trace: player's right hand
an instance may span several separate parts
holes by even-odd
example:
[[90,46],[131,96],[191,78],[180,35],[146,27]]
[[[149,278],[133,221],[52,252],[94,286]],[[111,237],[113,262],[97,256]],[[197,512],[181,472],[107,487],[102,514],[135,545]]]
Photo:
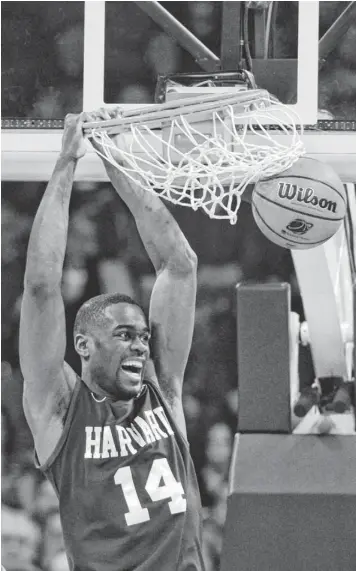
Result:
[[67,158],[78,160],[85,155],[87,149],[83,133],[83,123],[88,120],[88,114],[84,112],[78,115],[72,114],[68,114],[65,119],[64,133],[62,140],[62,148],[61,155]]

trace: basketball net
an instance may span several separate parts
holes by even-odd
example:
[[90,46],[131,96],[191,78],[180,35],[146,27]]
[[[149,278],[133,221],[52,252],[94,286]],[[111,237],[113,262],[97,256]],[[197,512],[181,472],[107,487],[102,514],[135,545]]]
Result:
[[98,154],[142,188],[176,204],[190,207],[194,210],[200,208],[212,218],[229,219],[232,224],[236,223],[241,196],[248,185],[262,179],[270,178],[288,168],[305,153],[301,138],[302,132],[301,122],[295,112],[275,99],[266,90],[250,89],[199,97],[183,98],[160,104],[132,110],[119,109],[117,118],[107,121],[89,123],[85,125],[85,131],[102,149]]

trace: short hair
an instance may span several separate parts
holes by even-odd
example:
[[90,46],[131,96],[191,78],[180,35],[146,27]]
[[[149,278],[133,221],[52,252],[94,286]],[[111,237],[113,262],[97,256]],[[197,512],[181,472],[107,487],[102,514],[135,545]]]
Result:
[[91,298],[82,304],[77,313],[74,324],[73,331],[74,338],[77,333],[85,334],[93,327],[98,326],[105,327],[107,318],[104,312],[107,307],[121,303],[126,303],[139,307],[147,320],[145,313],[141,305],[129,296],[124,294],[114,293],[116,294],[102,294]]

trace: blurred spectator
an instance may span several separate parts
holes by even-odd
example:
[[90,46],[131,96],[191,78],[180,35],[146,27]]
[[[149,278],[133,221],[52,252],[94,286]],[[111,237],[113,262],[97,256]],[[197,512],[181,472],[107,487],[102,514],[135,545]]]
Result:
[[68,561],[65,552],[62,551],[57,554],[49,563],[46,569],[46,571],[70,571]]
[[2,404],[1,409],[1,445],[2,455],[1,462],[2,466],[1,473],[1,488],[2,502],[8,506],[14,508],[24,508],[28,513],[32,513],[34,503],[36,495],[36,490],[38,478],[33,464],[33,460],[32,456],[19,446],[20,441],[16,436],[19,427],[15,425],[12,415],[10,415],[8,408]]
[[65,303],[69,305],[73,304],[83,297],[86,286],[88,279],[88,272],[86,268],[81,267],[77,268],[72,266],[69,266],[64,269],[63,273],[62,288],[62,293]]
[[218,422],[212,426],[208,432],[206,448],[206,455],[207,463],[219,474],[224,477],[226,477],[229,466],[231,453],[232,437],[231,431],[225,422]]
[[203,524],[203,554],[206,567],[206,571],[218,571],[220,566],[220,560],[223,538],[223,529],[225,521],[227,508],[228,480],[228,475],[232,450],[232,439],[233,435],[230,428],[223,420],[212,425],[208,431],[206,441],[205,454],[206,462],[200,474],[201,480],[201,487],[204,492],[202,498],[205,505],[205,516]]
[[[14,426],[13,428],[11,417],[6,407],[2,405],[1,408],[1,439],[2,461],[3,462],[2,466],[6,473],[7,466],[11,461],[11,459],[14,452]],[[2,361],[2,369],[10,365],[7,363]]]
[[46,48],[46,37],[36,33],[40,25],[40,19],[39,14],[31,16],[26,13],[23,3],[9,2],[2,5],[2,45],[7,47],[2,52],[2,115],[9,116],[26,117],[32,101],[35,96],[35,79],[40,80],[43,70],[38,68],[38,61]]
[[[64,544],[62,531],[59,512],[55,511],[56,512],[49,513],[46,519],[45,519],[43,535],[43,542],[41,562],[44,569],[50,569],[53,562],[57,557],[62,555],[64,551]],[[57,565],[59,565],[61,560],[60,556]]]
[[[14,346],[18,323],[17,303],[22,293],[23,271],[27,240],[31,225],[31,218],[27,215],[18,212],[15,206],[8,201],[3,199],[2,204],[1,235],[2,240],[1,259],[1,279],[2,301],[1,313],[2,325],[2,359],[8,361],[13,365],[18,362],[17,348]],[[2,376],[4,372],[2,369]]]
[[2,544],[1,561],[7,571],[39,571],[35,564],[37,560],[40,537],[40,531],[38,525],[22,510],[10,508],[6,506],[2,506]]
[[[11,424],[11,437],[13,452],[10,459],[12,465],[16,464],[23,465],[27,463],[28,453],[33,448],[33,439],[25,419],[22,402],[23,390],[23,379],[20,371],[17,365],[18,358],[18,317],[14,321],[14,329],[11,337],[13,346],[3,342],[3,353],[10,354],[15,362],[17,366],[11,366],[8,361],[2,361],[1,366],[1,386],[2,406],[7,411]],[[16,316],[18,310],[14,307],[13,311]]]
[[223,413],[225,420],[234,435],[237,429],[238,413],[238,390],[237,386],[229,390],[228,390],[224,397],[223,408]]
[[180,66],[181,49],[175,40],[164,33],[156,35],[150,39],[146,49],[145,60],[151,67],[156,78],[160,74],[167,74],[177,72]]
[[220,565],[220,558],[223,538],[222,527],[212,518],[208,514],[203,524],[203,557],[205,565],[205,571],[219,571]]
[[23,452],[18,460],[17,469],[16,481],[17,493],[19,502],[22,508],[24,508],[28,514],[33,515],[36,508],[38,485],[41,475],[36,469],[34,463],[34,452],[32,449]]
[[36,515],[40,521],[45,522],[47,517],[54,512],[57,512],[59,508],[59,504],[58,499],[52,486],[49,481],[46,479],[42,481],[39,487],[37,497],[35,509]]
[[83,23],[81,23],[64,31],[55,37],[55,45],[58,64],[61,70],[65,72],[66,76],[72,78],[81,78],[83,74],[84,33],[84,28]]
[[2,404],[1,409],[1,479],[2,501],[10,495],[13,484],[13,474],[11,470],[11,463],[14,450],[14,432],[11,417],[7,409]]
[[41,93],[33,104],[32,110],[29,114],[30,117],[38,118],[42,118],[53,119],[62,118],[66,114],[63,108],[61,100],[61,92],[51,85],[50,87],[42,89]]
[[232,434],[228,425],[222,422],[218,422],[211,427],[208,432],[205,452],[206,462],[202,470],[201,475],[204,486],[211,505],[217,504],[221,498],[225,499],[227,488],[229,467],[232,449]]
[[326,109],[339,119],[354,119],[356,115],[355,107],[351,103],[355,101],[356,85],[356,71],[352,69],[348,69],[340,67],[336,69],[326,67],[320,71],[319,88],[319,97],[318,101],[319,107]]
[[356,70],[356,52],[355,48],[356,44],[356,25],[351,25],[348,29],[339,42],[337,48],[340,59],[345,67],[349,67],[351,69]]
[[21,453],[17,449],[16,460],[9,463],[6,472],[3,468],[2,477],[2,502],[10,507],[23,509],[31,516],[35,511],[35,506],[37,499],[37,489],[40,476],[33,463],[33,454],[30,452],[22,451]]
[[153,97],[150,90],[146,87],[137,83],[132,83],[122,88],[117,96],[116,100],[123,104],[147,104],[152,102]]
[[217,7],[215,2],[197,1],[189,2],[187,8],[188,8],[191,24],[192,31],[201,39],[205,38],[217,31],[218,18],[217,17]]
[[87,259],[96,257],[98,252],[98,244],[96,224],[95,224],[90,211],[90,205],[82,204],[79,210],[72,213],[69,221],[68,236],[68,244],[66,254],[66,263],[72,267],[81,269],[81,268],[85,267]]

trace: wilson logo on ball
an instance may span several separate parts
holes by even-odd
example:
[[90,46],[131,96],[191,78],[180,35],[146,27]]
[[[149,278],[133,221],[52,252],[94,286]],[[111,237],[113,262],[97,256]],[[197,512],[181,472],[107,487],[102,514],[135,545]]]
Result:
[[293,220],[286,226],[286,229],[296,235],[302,235],[307,233],[313,226],[313,224],[304,220],[298,218]]
[[278,196],[282,199],[286,199],[291,201],[295,200],[301,203],[308,204],[313,206],[317,206],[323,210],[327,210],[331,212],[336,213],[337,209],[337,203],[333,201],[329,200],[325,198],[320,198],[316,196],[314,190],[309,187],[305,189],[294,184],[279,182],[278,185]]

